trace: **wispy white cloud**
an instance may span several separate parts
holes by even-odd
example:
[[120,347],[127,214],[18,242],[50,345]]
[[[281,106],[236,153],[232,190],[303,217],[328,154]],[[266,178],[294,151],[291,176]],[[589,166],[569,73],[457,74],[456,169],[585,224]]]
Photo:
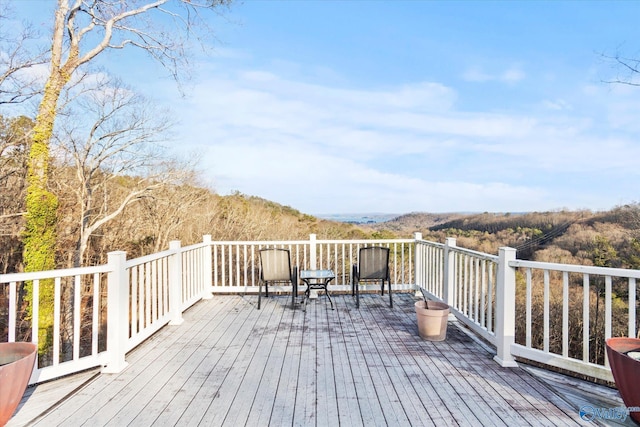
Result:
[[599,123],[592,118],[588,110],[572,111],[570,101],[563,98],[546,105],[553,111],[545,116],[538,111],[511,113],[464,112],[457,107],[458,93],[452,88],[437,82],[421,82],[381,88],[355,89],[307,83],[280,77],[270,71],[237,71],[236,78],[213,76],[199,85],[183,110],[188,111],[183,131],[190,135],[188,139],[203,150],[203,161],[216,179],[218,190],[224,193],[233,190],[259,195],[311,213],[380,210],[399,212],[410,210],[450,211],[455,210],[522,210],[571,206],[570,202],[542,184],[555,172],[589,175],[612,169],[634,171],[640,148],[628,135],[600,136]]
[[556,99],[552,100],[543,100],[542,103],[543,108],[556,111],[570,110],[573,108],[572,105],[565,100],[561,99]]
[[479,83],[494,81],[511,84],[516,83],[526,78],[526,74],[519,65],[512,65],[503,71],[493,72],[488,72],[479,66],[473,66],[464,71],[462,75],[463,79],[470,82],[481,82]]

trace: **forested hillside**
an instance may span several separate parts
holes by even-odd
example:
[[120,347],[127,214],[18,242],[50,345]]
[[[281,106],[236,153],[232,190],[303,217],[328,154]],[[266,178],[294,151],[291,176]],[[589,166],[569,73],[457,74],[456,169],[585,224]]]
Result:
[[446,237],[455,237],[459,246],[496,255],[500,246],[508,246],[518,249],[518,258],[563,263],[640,269],[640,205],[636,203],[617,207],[605,212],[577,211],[563,211],[523,213],[442,214],[441,215],[414,213],[399,217],[390,222],[371,225],[370,227],[382,232],[392,232],[402,237],[409,237],[415,232],[421,232],[424,239],[442,243]]
[[[175,160],[162,158],[157,170],[139,176],[127,174],[129,169],[122,165],[123,158],[115,156],[118,167],[100,164],[90,170],[92,146],[83,152],[75,145],[61,141],[56,147],[51,169],[51,190],[58,196],[56,262],[60,268],[105,263],[108,251],[125,250],[131,258],[167,249],[170,240],[180,240],[185,245],[201,241],[203,234],[211,234],[214,240],[282,240],[303,239],[313,232],[321,239],[378,238],[411,237],[417,230],[428,240],[443,242],[446,237],[456,237],[458,246],[493,254],[503,245],[518,249],[518,258],[555,262],[640,269],[640,204],[619,206],[605,212],[567,211],[520,213],[446,214],[410,213],[383,223],[357,225],[319,219],[283,205],[239,193],[223,197],[201,183],[200,175],[195,167]],[[32,121],[26,117],[0,118],[0,272],[13,272],[22,270],[22,237],[25,225],[26,166]],[[137,160],[140,155],[125,160]]]
[[[98,144],[85,145],[62,140],[56,143],[50,171],[50,187],[59,199],[56,227],[56,265],[60,268],[105,263],[108,251],[125,250],[130,259],[168,248],[170,240],[180,240],[184,246],[201,241],[204,234],[211,234],[214,240],[283,240],[307,238],[310,233],[316,233],[319,238],[364,238],[378,234],[376,230],[366,230],[355,225],[323,220],[302,213],[292,208],[256,197],[239,194],[221,196],[201,183],[201,175],[193,165],[139,150],[132,156],[119,155],[120,145],[112,145],[112,158],[104,157],[105,142],[99,147],[103,152],[101,160],[94,153]],[[0,116],[0,264],[1,273],[23,271],[23,235],[25,228],[27,162],[33,121],[26,117],[6,118]],[[152,165],[151,159],[157,162],[142,175],[128,175],[129,170],[141,170],[140,161]]]

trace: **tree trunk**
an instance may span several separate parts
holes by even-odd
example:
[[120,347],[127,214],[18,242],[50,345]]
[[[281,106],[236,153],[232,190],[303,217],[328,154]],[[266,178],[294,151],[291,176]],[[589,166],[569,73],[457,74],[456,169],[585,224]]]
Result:
[[[33,132],[33,139],[29,154],[26,206],[26,222],[23,240],[24,246],[23,259],[26,272],[51,270],[55,268],[55,252],[58,197],[48,190],[49,156],[49,148],[56,115],[58,99],[63,88],[69,81],[73,68],[61,67],[62,43],[66,11],[63,7],[56,12],[56,19],[52,44],[52,55],[50,75],[45,86]],[[39,346],[42,351],[52,342],[54,284],[51,279],[39,283]],[[31,311],[33,307],[33,283],[27,285],[27,297]],[[75,63],[72,49],[67,65]]]
[[[49,144],[52,134],[57,102],[61,87],[50,79],[45,92],[36,121],[32,145],[30,150],[27,181],[28,181],[26,204],[26,224],[23,238],[24,248],[23,259],[26,272],[51,270],[55,268],[55,249],[58,200],[56,196],[48,190]],[[53,284],[52,280],[40,281],[39,292],[39,334],[38,341],[41,349],[47,348],[52,341],[51,330],[53,323]],[[33,290],[31,283],[26,290],[30,308],[33,309]]]

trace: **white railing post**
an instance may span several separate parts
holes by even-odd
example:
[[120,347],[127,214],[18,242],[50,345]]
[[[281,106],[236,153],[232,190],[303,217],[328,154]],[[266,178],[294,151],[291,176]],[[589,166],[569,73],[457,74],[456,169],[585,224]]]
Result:
[[181,241],[171,241],[169,245],[169,249],[174,251],[169,260],[169,299],[170,317],[171,319],[169,323],[171,325],[179,325],[183,323],[182,312],[182,254],[180,250],[181,246]]
[[202,299],[212,299],[213,286],[212,277],[213,277],[212,262],[212,258],[211,247],[212,239],[211,235],[203,235],[203,243],[208,244],[204,250],[203,265],[203,269],[202,274],[204,274],[204,287],[202,297]]
[[455,304],[455,252],[449,249],[456,247],[456,238],[446,238],[445,240],[443,262],[444,262],[443,275],[443,294],[442,298],[444,302],[453,307]]
[[423,256],[422,254],[423,250],[423,246],[419,244],[419,241],[422,240],[422,233],[418,232],[414,232],[414,240],[415,238],[414,247],[415,247],[414,254],[415,259],[414,262],[414,275],[416,288],[415,291],[416,291],[415,296],[422,296],[421,288],[423,284],[424,271],[423,260]]
[[495,331],[496,339],[497,354],[493,359],[503,367],[515,367],[517,364],[511,353],[511,346],[515,341],[515,301],[516,279],[516,271],[515,267],[508,266],[510,262],[516,260],[516,249],[502,246],[499,250],[499,255],[496,290],[496,327]]
[[310,234],[310,269],[314,271],[317,267],[317,261],[316,257],[317,255],[316,238],[316,234]]
[[108,253],[108,261],[109,269],[107,285],[107,313],[108,317],[107,336],[107,344],[108,360],[102,370],[105,373],[117,373],[122,371],[127,365],[125,357],[129,332],[129,290],[128,276],[126,268],[126,252],[122,251],[116,251]]

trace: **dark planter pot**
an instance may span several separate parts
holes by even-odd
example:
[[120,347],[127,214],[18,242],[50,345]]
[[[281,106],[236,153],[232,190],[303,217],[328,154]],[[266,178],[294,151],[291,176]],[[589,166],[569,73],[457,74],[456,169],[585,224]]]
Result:
[[33,370],[37,352],[37,348],[36,344],[23,342],[13,342],[9,343],[0,343],[0,426],[4,426],[12,416],[20,402],[27,386]]
[[[611,338],[606,341],[606,347],[608,359],[617,388],[626,407],[640,407],[640,360],[630,356],[626,353],[635,352],[640,352],[640,339],[619,337],[620,338]],[[640,412],[630,412],[630,416],[635,422],[640,424]]]

